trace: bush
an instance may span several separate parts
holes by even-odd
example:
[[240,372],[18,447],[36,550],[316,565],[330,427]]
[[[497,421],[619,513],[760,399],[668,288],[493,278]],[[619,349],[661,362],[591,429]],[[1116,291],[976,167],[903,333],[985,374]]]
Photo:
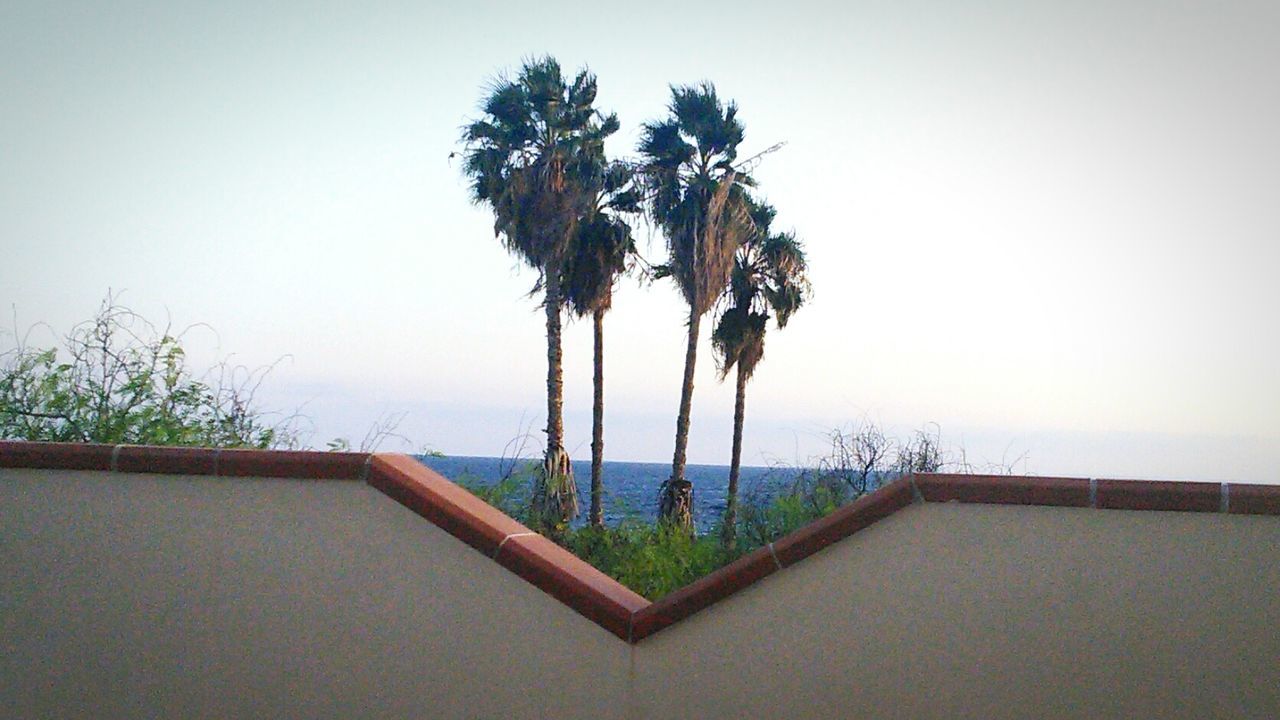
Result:
[[518,467],[514,465],[497,483],[487,484],[482,478],[464,474],[456,479],[457,483],[482,500],[514,519],[530,527],[530,498],[534,474],[540,470],[539,465],[536,461],[529,461]]
[[0,438],[25,440],[222,447],[278,448],[296,447],[299,438],[290,418],[274,421],[254,403],[254,394],[269,368],[251,371],[222,364],[204,378],[196,378],[187,366],[180,333],[174,335],[167,326],[162,330],[108,296],[94,318],[75,327],[63,338],[60,347],[32,348],[21,342],[0,354]]
[[739,554],[725,552],[718,538],[719,533],[711,533],[700,537],[690,534],[686,528],[665,522],[650,524],[633,521],[614,527],[585,527],[568,532],[561,543],[576,555],[639,594],[651,600],[655,600],[698,579],[735,559]]
[[738,557],[739,553],[727,553],[721,547],[717,531],[697,538],[686,530],[664,523],[651,524],[640,520],[625,520],[615,527],[539,528],[530,515],[530,497],[535,477],[540,470],[540,462],[531,461],[505,475],[498,483],[487,483],[476,476],[462,475],[456,482],[484,501],[531,528],[539,531],[580,558],[639,594],[654,600],[707,574]]
[[825,516],[858,496],[840,478],[806,470],[789,491],[770,498],[751,496],[745,497],[738,514],[737,536],[744,552],[768,544],[813,521]]

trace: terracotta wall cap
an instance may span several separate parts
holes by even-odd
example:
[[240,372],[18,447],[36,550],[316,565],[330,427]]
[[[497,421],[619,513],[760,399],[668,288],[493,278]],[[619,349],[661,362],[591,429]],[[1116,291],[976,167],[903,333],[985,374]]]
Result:
[[697,612],[781,569],[780,565],[770,545],[755,550],[680,589],[673,592],[637,611],[632,622],[631,642],[636,642]]
[[1106,509],[1205,512],[1219,512],[1221,508],[1222,483],[1161,481],[1147,481],[1098,479],[1096,507]]
[[49,442],[0,441],[0,467],[15,468],[110,471],[112,467],[112,459],[114,446],[101,444],[80,444]]
[[950,474],[916,474],[915,479],[924,499],[929,502],[951,502],[1030,505],[1053,505],[1075,507],[1090,507],[1089,480],[1077,478]]
[[1233,483],[1228,485],[1228,512],[1234,514],[1280,515],[1280,485],[1239,484]]
[[379,454],[372,457],[368,483],[484,554],[494,557],[503,541],[512,535],[531,534],[531,530],[457,485],[444,478],[410,456],[395,454]]
[[649,601],[542,535],[530,534],[509,537],[495,556],[500,564],[624,640],[628,639],[632,616],[637,611],[649,605]]
[[915,498],[911,478],[903,478],[878,489],[833,512],[798,529],[773,543],[773,549],[782,567],[788,567],[832,544],[841,540],[911,504]]
[[0,467],[20,467],[40,469],[86,470],[230,477],[261,477],[307,479],[363,480],[370,455],[365,453],[182,447],[178,446],[119,445],[13,441],[0,441]]

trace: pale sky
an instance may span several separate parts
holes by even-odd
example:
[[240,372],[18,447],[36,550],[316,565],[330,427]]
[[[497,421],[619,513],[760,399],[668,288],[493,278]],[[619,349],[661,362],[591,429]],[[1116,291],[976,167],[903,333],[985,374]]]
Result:
[[[398,429],[414,443],[454,454],[498,455],[522,423],[544,426],[544,319],[527,293],[536,278],[494,240],[488,211],[470,204],[453,152],[491,77],[532,54],[553,53],[570,71],[586,64],[600,77],[599,107],[621,116],[613,154],[633,155],[640,122],[664,115],[669,84],[709,80],[741,106],[745,156],[785,140],[755,173],[762,191],[808,247],[815,296],[784,331],[770,333],[765,358],[748,390],[744,463],[797,462],[820,452],[829,427],[869,418],[900,434],[935,421],[949,447],[963,446],[972,461],[1021,461],[1018,470],[1046,474],[1280,482],[1280,133],[1280,3],[999,2],[536,4],[381,4],[8,2],[0,7],[0,296],[7,330],[43,321],[61,332],[90,315],[110,288],[145,316],[217,328],[190,336],[196,363],[229,353],[250,367],[283,357],[260,396],[273,409],[301,407],[314,420],[316,445],[338,434],[358,440],[383,413],[409,413]],[[684,308],[673,286],[624,281],[606,325],[606,448],[608,459],[670,461],[684,349]],[[691,462],[728,463],[733,384],[719,385],[705,332],[694,395]],[[576,458],[590,457],[590,323],[566,328],[566,445]],[[649,259],[662,259],[662,239],[641,227]]]

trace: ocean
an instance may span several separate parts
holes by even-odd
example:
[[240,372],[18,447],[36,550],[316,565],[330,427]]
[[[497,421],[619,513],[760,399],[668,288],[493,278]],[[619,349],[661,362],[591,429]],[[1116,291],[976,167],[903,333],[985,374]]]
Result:
[[[611,525],[628,518],[652,522],[656,517],[658,492],[662,482],[670,476],[670,463],[651,463],[607,461],[603,465],[604,512],[606,523]],[[699,532],[709,531],[725,510],[729,466],[688,464],[684,475],[694,487],[694,520]],[[443,456],[417,456],[421,462],[447,478],[454,480],[467,476],[484,485],[495,484],[512,462],[494,457]],[[791,486],[799,473],[798,469],[786,467],[742,467],[740,474],[740,497],[769,497]],[[590,503],[591,470],[589,461],[573,461],[573,468],[580,495],[581,514],[573,525],[585,524]]]

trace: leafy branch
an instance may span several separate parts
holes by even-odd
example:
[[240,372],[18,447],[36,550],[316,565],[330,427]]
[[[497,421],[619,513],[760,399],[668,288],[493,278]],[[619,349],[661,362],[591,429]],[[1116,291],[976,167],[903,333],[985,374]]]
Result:
[[188,367],[182,337],[197,325],[176,332],[170,324],[159,327],[119,303],[115,295],[109,293],[92,319],[76,326],[51,348],[33,348],[28,342],[30,331],[0,355],[0,438],[54,441],[226,447],[289,448],[300,446],[297,413],[281,417],[260,408],[255,396],[274,364],[252,370],[223,361],[199,377]]

